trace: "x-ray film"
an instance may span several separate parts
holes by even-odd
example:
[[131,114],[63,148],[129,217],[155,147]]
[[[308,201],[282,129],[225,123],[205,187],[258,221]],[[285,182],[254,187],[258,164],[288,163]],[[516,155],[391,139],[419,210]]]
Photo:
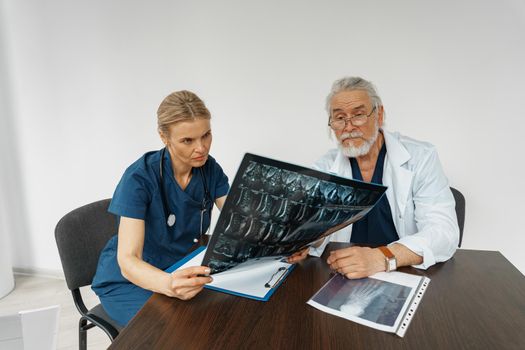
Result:
[[210,267],[213,273],[224,271],[248,260],[270,256],[288,256],[307,246],[313,242],[357,221],[368,213],[386,191],[386,187],[340,177],[303,167],[251,154],[245,154],[234,180],[210,241],[202,264]]

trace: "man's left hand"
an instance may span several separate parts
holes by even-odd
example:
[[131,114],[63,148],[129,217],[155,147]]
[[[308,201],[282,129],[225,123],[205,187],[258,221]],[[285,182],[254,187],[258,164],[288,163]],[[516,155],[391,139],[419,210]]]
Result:
[[346,276],[348,279],[354,279],[367,277],[378,272],[385,271],[385,258],[382,252],[378,248],[360,247],[355,246],[341,249],[330,252],[327,262],[330,266],[331,269]]

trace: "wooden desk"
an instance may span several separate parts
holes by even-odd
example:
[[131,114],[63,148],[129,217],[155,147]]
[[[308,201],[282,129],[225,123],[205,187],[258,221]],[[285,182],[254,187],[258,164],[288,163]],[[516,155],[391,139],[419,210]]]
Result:
[[[525,277],[498,252],[488,251],[458,250],[451,260],[424,271],[408,268],[399,269],[404,272],[427,275],[432,280],[404,338],[357,324],[322,312],[305,303],[331,276],[324,259],[310,257],[297,266],[268,302],[260,302],[212,291],[206,289],[190,301],[182,301],[157,294],[152,297],[112,344],[111,349],[366,349],[525,349]],[[341,246],[331,243],[329,249]]]

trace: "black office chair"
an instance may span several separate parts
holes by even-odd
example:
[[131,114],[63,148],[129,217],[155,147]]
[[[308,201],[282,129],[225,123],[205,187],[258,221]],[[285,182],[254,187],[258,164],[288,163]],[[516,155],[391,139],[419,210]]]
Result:
[[455,206],[456,213],[460,232],[459,242],[458,247],[461,247],[465,218],[465,198],[461,192],[456,189],[452,187],[450,187],[456,203]]
[[79,322],[79,349],[87,349],[87,330],[95,326],[99,327],[109,336],[112,341],[116,338],[122,328],[109,317],[100,304],[88,310],[85,305],[79,288],[85,286],[91,285],[97,266],[100,253],[107,242],[117,231],[117,222],[116,217],[107,211],[111,199],[105,199],[78,208],[65,215],[58,223],[55,229],[55,237],[67,285],[72,293],[75,305],[81,315]]

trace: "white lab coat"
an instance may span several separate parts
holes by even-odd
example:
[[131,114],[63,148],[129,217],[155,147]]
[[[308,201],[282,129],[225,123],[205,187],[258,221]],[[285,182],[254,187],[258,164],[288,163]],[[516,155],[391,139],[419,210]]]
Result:
[[[455,209],[455,201],[449,187],[448,181],[442,169],[435,147],[428,143],[418,141],[396,133],[391,133],[383,130],[387,151],[383,176],[383,185],[388,187],[386,194],[391,210],[393,219],[399,238],[397,242],[404,245],[417,254],[423,257],[423,263],[414,267],[426,269],[438,262],[445,261],[452,257],[457,248],[459,240],[459,231]],[[317,161],[314,165],[314,169],[338,175],[343,177],[352,178],[352,171],[349,159],[338,149],[332,149]],[[349,242],[352,229],[351,225],[332,234],[317,248],[311,248],[310,255],[320,256],[329,241],[344,242]]]

